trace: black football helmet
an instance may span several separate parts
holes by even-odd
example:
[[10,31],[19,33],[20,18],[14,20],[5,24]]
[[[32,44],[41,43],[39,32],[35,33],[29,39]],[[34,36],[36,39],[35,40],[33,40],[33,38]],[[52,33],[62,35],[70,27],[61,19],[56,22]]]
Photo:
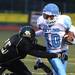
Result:
[[19,32],[21,37],[27,37],[31,38],[35,37],[35,32],[32,28],[31,26],[23,26],[20,30]]

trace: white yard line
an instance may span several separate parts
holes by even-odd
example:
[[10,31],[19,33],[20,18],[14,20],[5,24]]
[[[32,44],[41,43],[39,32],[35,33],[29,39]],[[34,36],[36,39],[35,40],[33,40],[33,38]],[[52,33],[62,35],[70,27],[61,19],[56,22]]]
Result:
[[[32,72],[33,74],[40,75],[47,75],[45,73],[39,72],[41,73]],[[75,73],[66,73],[69,75],[75,75]]]
[[69,75],[75,75],[75,73],[66,73]]
[[70,64],[75,65],[75,63],[71,62],[68,62],[68,64]]

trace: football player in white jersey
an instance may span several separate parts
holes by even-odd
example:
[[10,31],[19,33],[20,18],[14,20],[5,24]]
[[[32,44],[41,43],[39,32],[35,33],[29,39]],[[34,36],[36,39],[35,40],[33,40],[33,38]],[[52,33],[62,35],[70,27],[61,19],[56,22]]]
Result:
[[48,59],[48,60],[52,67],[55,73],[54,75],[66,75],[66,68],[68,56],[67,53],[68,55],[68,46],[63,39],[64,36],[67,31],[69,31],[70,28],[72,24],[71,19],[69,16],[65,15],[61,15],[59,11],[59,8],[56,4],[50,3],[46,5],[43,9],[42,16],[39,17],[37,21],[37,28],[41,29],[38,31],[36,31],[36,35],[38,36],[43,35],[45,37],[45,41],[47,50],[47,52],[52,53],[60,53],[62,55],[61,58],[56,58]]

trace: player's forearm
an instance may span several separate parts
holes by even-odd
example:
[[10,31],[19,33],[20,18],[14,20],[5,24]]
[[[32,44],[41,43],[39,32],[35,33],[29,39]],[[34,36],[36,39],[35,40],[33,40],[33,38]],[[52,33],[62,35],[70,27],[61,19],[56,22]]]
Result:
[[46,51],[46,47],[42,45],[36,44],[35,45],[33,49],[35,50]]
[[30,55],[43,58],[54,58],[58,57],[58,55],[54,53],[51,53],[51,54],[43,51],[37,50],[38,51],[34,50],[30,52],[29,51],[29,55]]

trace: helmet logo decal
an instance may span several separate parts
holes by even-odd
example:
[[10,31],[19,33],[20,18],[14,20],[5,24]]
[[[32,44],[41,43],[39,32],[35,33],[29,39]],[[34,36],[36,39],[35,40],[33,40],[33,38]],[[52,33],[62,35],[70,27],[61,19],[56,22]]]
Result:
[[23,36],[30,37],[31,37],[31,35],[30,31],[25,31],[23,35]]

